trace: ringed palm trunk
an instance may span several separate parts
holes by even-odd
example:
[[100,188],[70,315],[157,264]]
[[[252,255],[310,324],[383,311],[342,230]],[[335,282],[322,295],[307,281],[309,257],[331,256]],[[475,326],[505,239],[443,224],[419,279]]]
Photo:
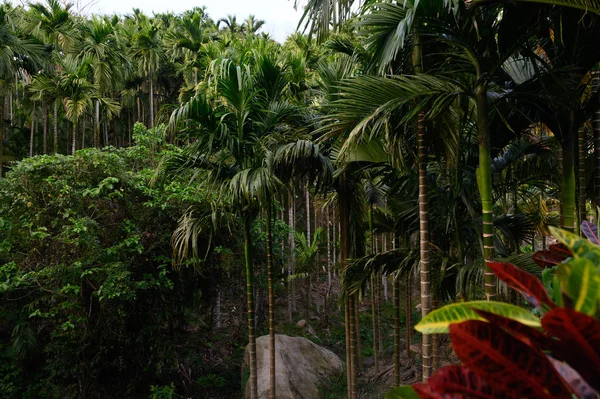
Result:
[[100,124],[100,103],[98,99],[97,98],[95,105],[95,116],[94,137],[94,144],[95,148],[100,146],[100,129],[101,131]]
[[150,94],[150,128],[154,128],[154,102],[153,81],[153,75],[151,71],[149,78]]
[[[347,371],[348,399],[356,399],[356,369],[355,358],[354,335],[354,309],[353,298],[350,294],[345,299],[345,319],[346,341],[346,363]],[[350,253],[349,226],[350,220],[349,197],[348,199],[349,192],[347,184],[347,170],[341,178],[342,180],[338,193],[340,220],[340,228],[341,262],[342,272],[345,273],[348,266],[348,260]]]
[[[484,281],[485,293],[487,300],[493,300],[496,296],[496,277],[491,271],[487,265],[492,262],[494,245],[493,206],[492,187],[491,152],[487,99],[487,84],[483,83],[477,87],[476,92],[477,112],[479,136],[479,159],[478,178],[479,188],[482,204],[483,234],[484,256],[485,262]],[[483,75],[478,70],[478,79]]]
[[77,130],[77,118],[75,118],[73,122],[72,130],[73,128],[72,135],[72,149],[71,153],[73,156],[76,150],[76,146]]
[[393,292],[394,302],[394,379],[393,386],[400,386],[400,276],[396,275],[394,278],[394,288]]
[[43,114],[43,153],[47,155],[48,139],[48,108],[47,104],[44,105]]
[[276,399],[276,387],[275,342],[274,308],[273,272],[272,249],[272,206],[270,196],[267,199],[266,231],[267,261],[267,276],[268,280],[269,326],[270,364],[270,384],[269,399]]
[[247,300],[247,315],[248,329],[249,351],[249,366],[250,374],[249,378],[250,388],[250,399],[258,399],[257,388],[257,370],[256,347],[255,324],[253,290],[253,256],[252,252],[251,223],[250,218],[246,216],[244,219],[244,245],[246,276]]
[[[431,284],[429,255],[428,204],[427,163],[425,113],[421,111],[418,116],[417,127],[418,166],[419,174],[419,208],[420,230],[420,266],[421,288],[421,298],[422,316],[425,317],[431,310]],[[423,381],[427,381],[432,374],[431,343],[431,336],[427,334],[423,334],[422,341],[422,350],[423,366],[422,375]],[[420,74],[423,72],[422,63],[422,47],[421,38],[416,29],[413,32],[413,56],[412,61],[415,74]]]
[[33,157],[33,150],[35,122],[35,105],[34,103],[31,115],[30,139],[29,148],[29,157]]
[[586,220],[587,213],[586,204],[586,176],[585,163],[587,150],[585,147],[585,138],[586,130],[583,126],[578,133],[578,166],[579,188],[579,197],[578,206],[579,210],[578,214],[579,216],[577,226],[577,230],[579,231],[582,222]]
[[[372,319],[372,327],[373,345],[373,349],[375,369],[376,373],[379,373],[378,347],[377,344],[377,314],[375,282],[375,275],[372,275],[370,282],[371,299]],[[370,239],[370,249],[371,255],[374,255],[374,242],[373,219],[373,206],[371,206],[369,210],[369,217]]]
[[563,151],[562,164],[563,168],[561,190],[561,201],[563,213],[562,224],[562,228],[572,232],[574,231],[575,223],[576,191],[576,183],[574,161],[574,138],[572,134],[565,141]]
[[54,137],[53,150],[54,154],[57,154],[58,142],[58,99],[55,99],[54,104],[53,117]]

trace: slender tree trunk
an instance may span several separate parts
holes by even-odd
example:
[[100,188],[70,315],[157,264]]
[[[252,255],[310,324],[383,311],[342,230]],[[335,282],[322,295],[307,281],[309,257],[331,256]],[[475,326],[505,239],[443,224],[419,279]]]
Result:
[[[574,163],[575,153],[574,146],[574,136],[570,130],[570,136],[565,139],[563,151],[563,163],[562,161],[563,168],[561,189],[562,193],[561,201],[563,213],[563,224],[562,228],[567,230],[573,232],[575,227],[576,188],[576,183]],[[574,119],[572,115],[570,119]]]
[[267,264],[268,291],[269,313],[269,329],[270,351],[270,384],[269,399],[276,399],[276,379],[275,350],[275,340],[274,307],[275,305],[274,300],[272,247],[272,207],[270,195],[267,198],[266,227]]
[[132,112],[131,110],[129,113],[128,111],[128,139],[129,147],[133,146],[132,145],[132,125],[133,125],[132,121],[133,117]]
[[95,118],[94,133],[94,137],[93,142],[95,147],[100,147],[100,133],[101,129],[100,122],[100,101],[97,99],[95,103]]
[[327,207],[326,212],[327,239],[327,295],[331,287],[331,266],[332,268],[331,259],[332,259],[331,254],[331,237],[330,235],[331,231],[330,214],[329,207]]
[[143,122],[143,120],[141,117],[141,106],[139,93],[140,89],[138,85],[138,95],[136,99],[137,101],[137,122]]
[[77,128],[77,120],[76,118],[73,122],[72,127],[72,149],[71,153],[73,156],[76,150],[76,146]]
[[[372,275],[370,281],[371,302],[372,318],[372,326],[373,348],[375,370],[378,375],[379,371],[379,367],[378,350],[377,340],[378,336],[377,331],[377,307],[376,298],[375,279],[375,275]],[[369,219],[370,241],[370,251],[371,255],[374,255],[374,239],[373,216],[373,208],[372,204],[369,208]]]
[[150,128],[154,128],[154,102],[153,81],[153,77],[151,72],[150,75],[149,79],[150,91]]
[[54,135],[54,139],[53,148],[54,154],[57,154],[58,150],[58,100],[59,99],[55,99],[54,103],[53,118]]
[[48,108],[47,104],[44,105],[43,114],[43,153],[47,155],[48,145]]
[[406,351],[408,359],[412,358],[411,348],[412,334],[412,278],[410,270],[406,277],[406,339]]
[[[433,373],[435,373],[439,368],[439,341],[440,335],[438,334],[434,334],[432,338],[432,355],[433,353],[432,361]],[[433,306],[433,310],[437,309],[438,306],[436,297],[434,294]]]
[[31,116],[30,138],[29,151],[29,157],[33,157],[33,147],[34,139],[35,119],[35,102],[33,105]]
[[358,374],[362,369],[362,354],[360,326],[360,319],[359,298],[357,294],[354,301],[355,307],[355,327],[356,351],[357,365],[356,370]]
[[578,165],[579,187],[579,199],[578,203],[579,207],[579,219],[577,225],[577,230],[580,230],[581,223],[586,220],[587,213],[586,204],[586,172],[585,165],[587,150],[585,147],[585,138],[586,130],[585,128],[581,128],[578,133]]
[[[479,167],[477,172],[478,176],[479,188],[482,204],[483,230],[484,257],[486,265],[484,276],[485,295],[488,300],[494,300],[496,297],[496,277],[487,265],[493,261],[494,239],[493,210],[492,175],[491,165],[492,161],[490,152],[491,146],[490,140],[487,97],[487,83],[480,83],[476,90],[477,114],[477,119],[479,134]],[[478,76],[480,80],[483,78],[482,72],[478,69]]]
[[355,304],[356,299],[354,295],[349,296],[349,320],[350,340],[351,370],[351,374],[350,399],[357,399],[356,384],[357,371],[358,367],[357,360],[356,335],[356,331]]
[[84,116],[82,124],[82,128],[81,137],[82,137],[81,144],[81,148],[84,149],[85,149],[86,128],[86,126],[87,121],[85,117]]
[[294,280],[290,280],[290,277],[295,274],[296,259],[295,230],[296,226],[295,225],[295,187],[293,187],[290,193],[289,219],[290,226],[289,237],[290,261],[288,271],[288,310],[290,322],[292,321],[295,308],[295,284]]
[[249,346],[249,364],[250,374],[249,378],[250,388],[250,399],[258,399],[257,388],[257,369],[256,348],[255,325],[254,295],[253,291],[254,287],[253,281],[254,277],[253,262],[251,230],[251,220],[247,216],[244,220],[244,240],[245,262],[246,271],[247,303],[248,332]]
[[400,277],[396,275],[394,278],[394,285],[393,289],[394,303],[394,379],[393,386],[400,386]]
[[[350,219],[350,211],[348,179],[348,172],[346,171],[342,177],[342,181],[338,189],[338,196],[340,216],[340,236],[342,273],[345,273],[348,267],[348,261],[350,254],[350,241],[349,237]],[[345,299],[345,321],[347,349],[346,355],[347,365],[348,387],[348,399],[356,399],[356,366],[355,353],[354,330],[354,312],[353,295],[348,295]]]
[[347,391],[348,399],[352,399],[352,354],[350,344],[351,339],[350,334],[350,314],[349,309],[350,301],[347,297],[344,300],[344,316],[345,336],[346,358],[346,367],[347,387]]

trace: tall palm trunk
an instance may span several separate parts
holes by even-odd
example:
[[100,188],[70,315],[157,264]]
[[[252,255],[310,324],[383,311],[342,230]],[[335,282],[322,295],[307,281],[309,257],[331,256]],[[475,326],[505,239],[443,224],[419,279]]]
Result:
[[357,293],[354,300],[355,310],[355,330],[356,352],[356,357],[357,361],[356,372],[359,373],[362,367],[362,355],[360,325],[359,297]]
[[58,144],[58,99],[55,99],[54,103],[53,118],[54,135],[53,150],[54,154],[57,154]]
[[77,128],[77,119],[75,118],[72,125],[72,146],[71,153],[73,156],[76,150],[76,146]]
[[[376,373],[379,373],[378,344],[377,346],[377,309],[376,304],[375,275],[372,275],[370,282],[371,299],[372,319],[372,325],[373,347],[374,361],[375,369]],[[370,249],[371,255],[374,255],[374,240],[373,217],[373,206],[370,206],[369,211],[369,218],[370,240]]]
[[[496,296],[496,277],[491,271],[487,265],[492,262],[494,245],[493,204],[491,158],[491,145],[490,140],[487,95],[487,83],[480,83],[476,89],[477,115],[477,120],[479,135],[479,167],[477,171],[479,188],[482,204],[483,234],[484,256],[486,267],[484,273],[484,277],[485,295],[488,300],[493,300]],[[482,80],[482,72],[478,67],[478,79]]]
[[586,220],[587,213],[586,204],[586,173],[585,164],[586,158],[587,148],[585,148],[585,140],[586,130],[583,126],[578,133],[578,167],[579,187],[578,216],[577,230],[579,230],[579,226],[581,226],[581,223]]
[[35,125],[35,104],[34,102],[31,114],[31,121],[30,134],[29,153],[29,157],[33,156],[34,139]]
[[295,272],[295,199],[295,189],[289,193],[289,209],[288,213],[289,221],[289,233],[288,237],[289,241],[290,261],[288,265],[287,279],[288,283],[288,307],[289,321],[292,322],[293,318],[294,288],[294,281],[289,279]]
[[244,219],[244,247],[245,257],[246,277],[247,299],[247,315],[248,329],[249,351],[249,366],[250,374],[249,378],[250,388],[250,399],[258,399],[257,388],[257,370],[256,347],[254,306],[253,291],[254,287],[253,282],[254,275],[253,266],[252,241],[251,234],[251,220],[247,215]]
[[561,196],[561,202],[563,214],[562,223],[562,228],[572,232],[575,227],[576,190],[576,183],[574,161],[575,149],[574,136],[571,129],[568,136],[564,141],[562,163],[563,169],[562,173]]
[[276,378],[275,374],[276,369],[275,360],[275,343],[274,306],[273,273],[272,246],[272,207],[270,195],[267,198],[266,226],[267,272],[268,283],[269,323],[269,334],[270,356],[270,384],[269,399],[276,399]]
[[406,323],[405,328],[406,332],[405,345],[406,352],[409,359],[412,357],[411,354],[412,328],[412,280],[410,270],[406,277]]
[[[429,256],[428,203],[427,166],[426,132],[425,119],[425,113],[421,112],[418,116],[417,127],[418,173],[419,171],[419,208],[420,230],[420,250],[421,298],[422,316],[425,317],[431,310],[431,284]],[[427,334],[423,334],[422,341],[422,347],[423,367],[422,376],[424,382],[432,375],[431,343],[431,336]],[[414,73],[419,74],[423,73],[422,60],[423,56],[422,51],[422,44],[420,35],[416,28],[413,31],[413,44],[412,61]]]
[[394,306],[394,379],[393,386],[400,386],[400,282],[400,278],[397,274],[394,278],[393,294]]
[[95,148],[100,146],[100,133],[101,129],[100,122],[100,103],[98,99],[97,99],[95,103],[95,117],[94,134],[94,138],[93,140]]
[[48,135],[47,137],[48,129],[48,108],[47,104],[45,104],[43,110],[43,154],[47,154],[48,140]]
[[[345,299],[345,310],[346,352],[347,378],[348,386],[348,399],[356,399],[356,370],[354,332],[354,305],[352,296],[348,295]],[[347,182],[348,180],[348,173],[346,170],[341,178],[341,183],[338,189],[338,195],[340,219],[340,227],[341,263],[343,273],[347,272],[348,261],[350,254],[350,239],[349,235],[350,215],[349,191]]]
[[150,103],[150,128],[154,128],[154,101],[153,80],[153,76],[152,71],[149,76],[150,97],[149,99]]

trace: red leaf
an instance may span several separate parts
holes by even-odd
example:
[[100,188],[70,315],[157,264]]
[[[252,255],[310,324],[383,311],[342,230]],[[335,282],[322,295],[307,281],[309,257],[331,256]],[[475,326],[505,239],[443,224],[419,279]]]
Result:
[[556,253],[549,250],[542,251],[538,251],[534,254],[532,258],[536,264],[543,268],[548,268],[554,266],[563,262],[567,258],[561,254],[560,255]]
[[563,381],[544,354],[539,350],[533,349],[493,324],[481,321],[468,321],[462,323],[450,325],[450,335],[455,352],[463,364],[479,375],[492,386],[499,390],[505,390],[521,397],[552,399],[571,399],[571,395]]
[[551,357],[548,357],[554,367],[578,398],[583,399],[598,399],[598,393],[582,378],[580,374],[568,365]]
[[563,308],[555,308],[546,314],[542,319],[542,327],[547,331],[557,337],[561,341],[555,342],[551,350],[552,354],[565,361],[572,367],[579,372],[584,379],[597,390],[600,390],[600,321],[580,312],[571,309]]
[[565,245],[562,243],[556,243],[558,244],[553,244],[548,247],[550,252],[551,252],[557,255],[563,256],[565,259],[569,257],[572,257],[573,255],[572,251]]
[[458,395],[462,397],[484,399],[519,399],[519,395],[514,392],[506,390],[498,390],[493,388],[475,373],[466,367],[455,365],[451,366],[447,366],[437,371],[429,380],[429,384],[435,393]]
[[543,304],[545,304],[552,308],[556,306],[550,299],[542,283],[534,276],[509,263],[499,262],[492,262],[487,264],[497,277],[504,282],[510,287],[518,291],[526,297],[534,306],[539,307]]
[[503,317],[483,310],[472,309],[478,314],[496,326],[501,327],[513,336],[529,346],[538,349],[545,350],[550,348],[550,338],[543,333],[531,327],[525,325],[515,320]]

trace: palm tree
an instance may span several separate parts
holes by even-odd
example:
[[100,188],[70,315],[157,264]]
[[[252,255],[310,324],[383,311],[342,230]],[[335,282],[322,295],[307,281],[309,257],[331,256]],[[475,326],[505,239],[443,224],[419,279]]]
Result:
[[276,61],[274,49],[266,46],[260,51],[244,51],[238,55],[238,63],[231,59],[218,59],[213,61],[210,72],[211,87],[197,92],[196,96],[173,113],[171,120],[175,127],[186,127],[185,132],[193,134],[196,141],[186,147],[182,155],[167,161],[167,169],[172,170],[202,169],[210,171],[210,179],[220,186],[220,192],[227,193],[227,197],[232,199],[234,208],[243,219],[246,264],[250,377],[249,384],[251,397],[257,398],[257,382],[253,284],[254,271],[253,262],[253,246],[250,228],[261,206],[267,212],[267,268],[269,287],[270,372],[270,397],[276,398],[275,363],[274,306],[271,223],[273,200],[277,191],[278,181],[272,173],[272,153],[269,149],[273,142],[272,134],[283,126],[281,122],[295,114],[295,108],[286,104],[283,95],[287,87],[284,70]]
[[[82,25],[80,32],[81,38],[78,44],[79,53],[78,58],[83,59],[85,58],[89,60],[93,76],[93,82],[98,89],[99,93],[103,95],[110,89],[115,89],[120,81],[124,78],[130,64],[124,53],[124,49],[120,47],[112,24],[105,18],[94,17],[86,23]],[[99,147],[100,141],[100,100],[95,100],[95,118],[94,145]],[[108,145],[108,141],[104,144]]]
[[155,23],[143,20],[138,27],[138,30],[133,37],[132,57],[137,61],[139,74],[147,78],[149,86],[149,100],[150,128],[154,128],[154,82],[156,75],[158,69],[165,56],[162,44],[160,32]]
[[306,283],[306,320],[309,321],[309,316],[311,285],[311,280],[310,276],[318,267],[316,262],[318,254],[319,246],[322,240],[323,228],[318,228],[314,233],[313,239],[310,242],[305,234],[301,232],[296,232],[296,251],[297,257],[300,262],[297,275],[290,277],[295,278],[302,276],[305,277]]
[[[31,66],[41,65],[43,54],[43,46],[31,40],[21,38],[15,30],[11,17],[12,7],[8,4],[2,4],[0,7],[0,79],[6,82],[12,82],[15,76],[17,71],[23,67],[26,62]],[[0,115],[1,119],[0,128],[0,178],[3,173],[5,129],[4,110],[5,99],[3,94],[0,99]]]

